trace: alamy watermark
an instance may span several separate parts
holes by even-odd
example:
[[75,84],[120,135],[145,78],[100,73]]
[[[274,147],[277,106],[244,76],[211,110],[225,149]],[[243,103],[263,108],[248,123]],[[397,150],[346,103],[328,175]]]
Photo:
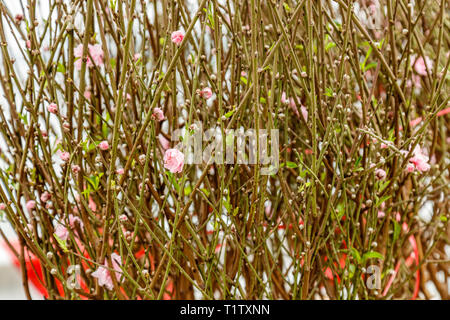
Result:
[[204,130],[201,122],[196,122],[190,126],[188,131],[177,129],[172,135],[172,141],[180,141],[176,148],[185,153],[185,164],[192,164],[212,163],[221,164],[238,164],[261,165],[261,175],[269,175],[277,173],[279,166],[279,129],[273,129],[269,130],[265,129],[224,129],[223,132],[219,126]]

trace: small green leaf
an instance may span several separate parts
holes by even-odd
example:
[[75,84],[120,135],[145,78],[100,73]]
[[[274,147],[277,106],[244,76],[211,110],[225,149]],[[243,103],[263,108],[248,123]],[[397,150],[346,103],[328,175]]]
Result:
[[384,259],[383,255],[382,255],[378,252],[374,251],[370,251],[370,252],[365,253],[362,258],[363,260],[363,265],[366,261],[366,260],[374,258],[383,260]]
[[60,246],[63,250],[63,251],[67,253],[68,251],[67,245],[65,240],[60,239],[56,234],[55,232],[54,235],[54,236]]
[[287,167],[290,168],[296,168],[299,166],[294,162],[287,161],[286,164]]
[[361,262],[361,257],[359,253],[356,249],[352,247],[350,250],[350,252],[354,258],[355,258],[359,265]]
[[57,72],[65,73],[66,72],[66,68],[65,67],[62,63],[58,63],[57,70]]

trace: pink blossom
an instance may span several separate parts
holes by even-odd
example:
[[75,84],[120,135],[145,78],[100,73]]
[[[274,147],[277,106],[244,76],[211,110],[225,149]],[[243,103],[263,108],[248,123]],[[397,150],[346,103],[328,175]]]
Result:
[[[424,172],[429,170],[430,166],[427,162],[429,161],[429,157],[423,154],[422,151],[418,145],[414,149],[413,153],[413,157],[409,159],[410,164],[412,163],[418,171]],[[408,171],[411,169],[407,167]]]
[[302,105],[300,108],[300,110],[305,121],[309,120],[308,119],[308,112],[306,107]]
[[123,222],[128,220],[128,217],[124,214],[123,214],[119,216],[119,220]]
[[385,212],[380,210],[379,209],[377,216],[378,218],[382,218],[385,217]]
[[413,127],[417,125],[422,122],[422,117],[419,117],[415,119],[410,121],[410,123],[409,123],[411,127]]
[[212,94],[212,92],[211,88],[207,87],[203,88],[200,92],[201,97],[205,98],[203,99],[207,99],[211,98]]
[[161,111],[161,109],[157,107],[153,109],[152,115],[152,119],[159,121],[165,120],[164,119],[164,113],[162,109]]
[[15,17],[15,21],[17,24],[21,22],[21,20],[22,22],[24,18],[23,14],[16,14]]
[[65,226],[61,224],[57,224],[56,228],[55,229],[55,235],[60,239],[64,241],[66,241],[67,240],[69,236],[69,232]]
[[171,38],[172,42],[176,44],[176,45],[180,45],[183,40],[184,36],[184,32],[179,30],[178,31],[174,31],[171,35]]
[[158,139],[163,149],[165,150],[169,149],[170,145],[170,141],[163,136],[165,135],[159,134],[158,137]]
[[385,170],[384,170],[380,168],[379,168],[375,170],[375,177],[376,175],[377,179],[382,180],[386,178],[386,174]]
[[50,199],[51,196],[49,192],[45,191],[45,192],[41,194],[40,200],[45,203],[46,202]]
[[385,149],[388,148],[388,145],[384,143],[381,143],[380,146],[381,149]]
[[58,111],[58,107],[55,103],[51,103],[47,108],[47,110],[51,113],[56,114]]
[[437,116],[442,116],[447,114],[450,113],[450,107],[449,107],[447,108],[446,108],[442,110],[437,113]]
[[27,39],[26,44],[27,49],[31,49],[31,42],[32,41],[28,40]]
[[[108,269],[109,265],[108,266],[108,262],[105,258],[105,264],[100,266],[99,267],[96,271],[92,273],[92,276],[98,279],[98,284],[101,286],[105,286],[107,289],[112,290],[113,288],[113,283],[110,270]],[[119,281],[121,272],[121,257],[115,253],[111,254],[112,267],[115,271],[115,275],[117,280]]]
[[288,105],[287,104],[289,103],[289,99],[287,97],[285,92],[282,92],[281,99],[281,103]]
[[181,172],[184,164],[184,154],[177,149],[169,149],[165,152],[164,157],[164,167],[173,173]]
[[71,170],[72,168],[72,172],[76,174],[76,173],[80,172],[81,169],[79,165],[72,165]]
[[88,207],[94,212],[96,212],[97,206],[94,200],[90,197],[89,198],[88,203]]
[[134,58],[133,56],[135,62],[136,62],[141,58],[141,54],[139,53],[134,54]]
[[70,158],[70,153],[66,151],[62,151],[64,152],[60,152],[60,159],[65,162],[67,162]]
[[0,210],[5,210],[7,206],[6,205],[5,203],[0,203]]
[[87,90],[84,92],[84,98],[85,96],[86,100],[90,100],[91,98],[91,91]]
[[99,145],[98,145],[101,150],[105,151],[109,149],[109,145],[107,141],[102,141],[102,143],[101,141]]
[[84,226],[84,225],[80,218],[76,216],[72,215],[74,214],[69,214],[69,222],[70,228],[74,229],[76,225],[77,222],[82,230]]
[[33,200],[29,200],[28,202],[27,200],[26,207],[29,211],[30,210],[34,209],[36,205],[36,202]]
[[426,76],[427,74],[427,67],[430,72],[433,67],[433,61],[427,56],[425,56],[425,59],[421,56],[414,61],[414,59],[411,60],[412,65],[417,73],[422,76]]
[[[103,60],[104,54],[101,45],[98,44],[94,45],[89,44],[88,47],[89,54],[86,58],[86,67],[91,68],[95,65],[100,66],[104,64]],[[79,58],[75,63],[75,67],[77,70],[81,70],[82,63],[82,59],[81,58],[83,54],[83,44],[79,44],[74,50],[74,57]],[[91,59],[92,56],[92,61]]]
[[123,168],[119,168],[116,170],[116,174],[120,175],[124,174],[124,169]]

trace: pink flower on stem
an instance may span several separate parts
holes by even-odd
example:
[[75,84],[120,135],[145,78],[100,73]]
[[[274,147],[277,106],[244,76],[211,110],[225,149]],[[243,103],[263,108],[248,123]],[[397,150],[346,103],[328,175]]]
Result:
[[75,174],[79,172],[80,172],[81,169],[80,166],[76,165],[72,165],[72,166],[71,168],[73,173]]
[[45,203],[46,202],[50,199],[51,196],[49,192],[45,191],[45,192],[41,194],[40,200]]
[[[113,283],[111,275],[111,271],[107,268],[109,267],[107,260],[105,260],[105,264],[101,266],[94,272],[92,274],[93,277],[98,279],[98,284],[101,286],[105,286],[108,290],[112,290],[113,288]],[[115,274],[117,281],[119,281],[121,272],[121,257],[115,253],[112,253],[111,256],[112,265],[112,269],[115,270]]]
[[165,150],[169,149],[170,145],[170,141],[163,136],[165,135],[159,134],[158,137],[158,139],[163,149]]
[[165,120],[164,119],[164,114],[163,110],[160,110],[162,109],[156,107],[156,108],[153,109],[152,115],[152,119],[159,121]]
[[27,49],[31,49],[31,42],[32,41],[28,40],[27,39],[26,44]]
[[416,73],[422,76],[426,76],[427,74],[427,68],[430,73],[433,66],[433,61],[427,56],[425,56],[425,60],[421,55],[419,58],[415,59],[411,59],[412,66],[413,66]]
[[386,174],[385,170],[384,170],[380,168],[379,168],[375,170],[375,177],[376,175],[377,179],[382,180],[386,178]]
[[165,152],[164,157],[164,167],[170,171],[170,172],[175,173],[181,172],[184,164],[184,154],[177,149],[169,149]]
[[[409,163],[414,165],[415,169],[416,169],[421,172],[424,172],[429,170],[430,169],[430,165],[428,164],[429,158],[429,157],[422,153],[422,151],[418,145],[414,149],[413,153],[413,157],[409,159]],[[411,167],[412,166],[408,166],[407,169],[410,173]]]
[[47,108],[47,109],[50,113],[57,114],[58,112],[58,107],[55,103],[51,103]]
[[286,105],[289,104],[289,97],[288,99],[285,92],[282,92],[281,99],[281,103],[286,104]]
[[180,45],[183,40],[184,36],[184,32],[179,30],[178,31],[174,31],[171,35],[171,38],[172,42],[176,44],[176,45]]
[[18,25],[22,20],[23,22],[24,18],[23,14],[16,14],[15,17],[15,21]]
[[124,169],[123,168],[119,168],[116,170],[116,174],[120,175],[124,174]]
[[[89,44],[88,47],[88,51],[89,53],[86,58],[86,67],[91,68],[95,65],[100,66],[104,64],[103,60],[104,56],[104,54],[102,48],[100,44],[93,45]],[[83,45],[84,44],[79,44],[74,50],[74,57],[79,58],[75,63],[75,67],[77,70],[81,70],[82,65]]]
[[203,88],[200,92],[200,96],[205,99],[207,99],[211,98],[212,94],[212,92],[211,88],[207,87]]
[[306,107],[302,105],[300,108],[300,110],[305,121],[307,122],[308,118],[308,112]]
[[84,98],[85,96],[86,100],[90,100],[91,98],[91,92],[90,90],[86,90],[84,93]]
[[70,153],[66,151],[62,151],[64,152],[60,152],[60,159],[65,162],[67,162],[70,158]]
[[109,145],[107,141],[102,141],[102,143],[101,141],[99,145],[98,145],[101,150],[105,151],[109,149]]
[[7,206],[6,205],[5,203],[0,203],[0,210],[5,210]]
[[69,236],[69,232],[67,228],[63,225],[58,223],[55,229],[55,235],[60,239],[64,241],[66,241],[67,240]]
[[36,205],[36,202],[33,200],[29,200],[28,202],[27,200],[26,207],[29,211],[30,210],[34,209]]
[[84,226],[84,225],[80,218],[76,216],[72,215],[74,214],[69,214],[69,222],[70,228],[74,229],[76,225],[77,222],[82,230]]

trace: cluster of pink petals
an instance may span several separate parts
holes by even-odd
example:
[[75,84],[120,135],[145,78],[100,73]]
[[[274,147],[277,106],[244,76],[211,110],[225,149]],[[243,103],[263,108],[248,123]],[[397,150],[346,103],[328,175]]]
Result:
[[[89,44],[88,46],[89,54],[87,57],[86,66],[91,69],[94,65],[100,66],[104,64],[103,60],[104,56],[104,54],[102,48],[100,44],[97,44],[93,45]],[[84,45],[80,44],[74,49],[74,57],[79,58],[75,63],[75,67],[77,70],[81,70],[82,62],[83,46]]]
[[[108,263],[106,260],[104,266],[101,266],[94,272],[92,274],[93,277],[98,279],[98,284],[101,286],[105,286],[108,290],[112,290],[113,288],[113,281],[111,276],[111,272],[108,268]],[[114,253],[111,254],[112,267],[115,271],[115,275],[118,282],[119,281],[121,272],[121,258],[118,254]]]
[[66,151],[63,151],[59,153],[60,159],[65,162],[67,162],[70,158],[70,153]]
[[71,168],[73,173],[75,174],[79,172],[80,172],[81,169],[79,165],[72,165],[72,166]]
[[6,205],[5,203],[0,203],[0,210],[5,210],[7,206]]
[[116,170],[116,174],[120,175],[124,174],[124,169],[123,168],[119,168]]
[[[285,92],[282,92],[281,101],[283,104],[287,105],[291,106],[290,107],[298,118],[300,118],[300,115],[295,102],[294,98],[291,97],[289,98],[288,99]],[[308,113],[307,108],[300,103],[300,110],[303,117],[306,122],[308,119]]]
[[211,88],[207,87],[203,88],[200,92],[200,96],[205,99],[207,99],[211,98],[212,94],[212,92]]
[[50,199],[51,196],[49,192],[47,191],[46,191],[42,193],[40,199],[41,201],[45,203],[46,202]]
[[413,158],[412,156],[409,160],[409,164],[407,166],[407,170],[408,172],[412,172],[416,169],[421,172],[424,172],[429,170],[430,169],[430,165],[428,164],[429,158],[429,157],[422,153],[421,147],[417,146],[416,146],[413,152]]
[[184,38],[184,32],[180,30],[176,31],[175,31],[171,34],[171,38],[172,42],[176,44],[176,45],[180,45]]
[[58,223],[55,228],[55,235],[60,239],[64,241],[66,241],[67,240],[69,236],[69,232],[67,228],[62,224]]
[[163,110],[157,107],[153,110],[151,118],[158,121],[162,121],[165,118]]
[[106,141],[102,141],[98,146],[100,149],[101,150],[105,151],[109,149],[109,143]]
[[429,72],[430,72],[433,67],[433,61],[427,56],[425,56],[425,59],[421,56],[416,59],[414,58],[416,57],[412,57],[411,61],[411,65],[413,66],[416,73],[422,76],[426,76],[427,74],[427,67]]
[[386,174],[385,170],[384,170],[380,168],[379,168],[375,170],[375,177],[376,175],[377,179],[382,180],[386,178]]
[[56,114],[58,111],[58,106],[54,103],[50,103],[48,107],[47,106],[47,110],[51,113]]
[[170,172],[175,173],[181,172],[184,164],[184,154],[180,151],[177,149],[167,149],[164,155],[164,167],[170,171]]
[[30,210],[34,209],[36,205],[36,202],[33,200],[29,200],[28,202],[27,200],[26,207],[29,211]]

